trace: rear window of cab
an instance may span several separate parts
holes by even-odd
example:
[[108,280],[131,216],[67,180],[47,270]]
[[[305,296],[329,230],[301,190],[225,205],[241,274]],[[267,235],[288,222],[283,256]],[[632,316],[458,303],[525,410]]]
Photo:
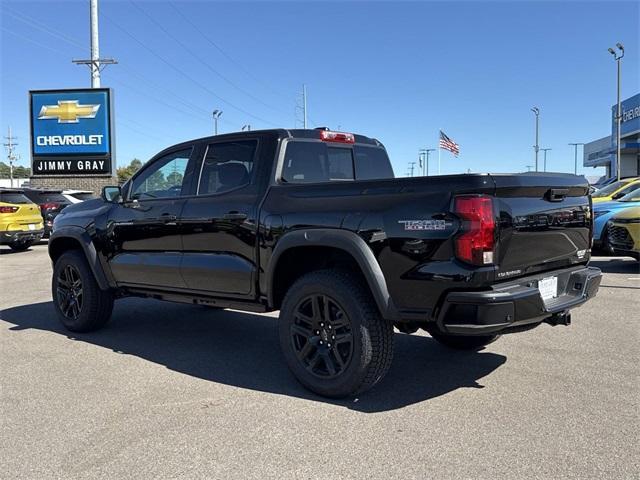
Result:
[[282,180],[288,183],[303,183],[336,182],[393,178],[393,172],[385,149],[377,146],[360,145],[346,146],[316,141],[291,141],[287,143],[282,171]]
[[21,193],[13,192],[0,192],[0,203],[19,204],[25,204],[34,203]]

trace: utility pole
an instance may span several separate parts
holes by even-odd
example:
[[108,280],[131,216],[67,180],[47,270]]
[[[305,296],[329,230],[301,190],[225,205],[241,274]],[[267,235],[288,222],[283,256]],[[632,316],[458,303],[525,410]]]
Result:
[[302,92],[303,98],[303,128],[307,130],[307,95],[306,84],[303,84],[303,94]]
[[7,143],[4,143],[4,145],[7,149],[7,158],[9,163],[10,171],[10,186],[13,187],[13,166],[14,162],[18,160],[19,156],[15,154],[14,149],[18,144],[13,142],[17,137],[12,136],[11,125],[8,128],[8,136],[4,137],[7,139]]
[[417,162],[409,162],[409,167],[410,177],[413,177],[414,175],[414,167],[416,163]]
[[251,130],[251,126],[250,124],[246,124],[242,126],[241,131],[249,131]]
[[540,111],[538,107],[534,107],[530,109],[535,115],[535,143],[534,147],[535,157],[535,171],[538,172],[538,163],[539,141],[539,117]]
[[617,54],[612,47],[607,50],[613,55],[615,60],[617,63],[617,101],[616,124],[616,173],[618,182],[621,178],[621,147],[620,140],[621,134],[620,132],[622,115],[621,108],[620,92],[621,84],[621,60],[624,56],[624,47],[621,43],[617,43],[616,46],[621,53]]
[[577,156],[578,146],[582,145],[583,147],[584,143],[569,143],[568,145],[574,146],[574,174],[577,175],[577,164],[578,164],[577,160]]
[[90,67],[91,81],[91,88],[100,88],[100,72],[108,65],[113,64],[117,64],[117,61],[112,58],[100,58],[99,49],[98,9],[98,0],[90,0],[90,43],[91,59],[73,59],[72,62],[81,65],[86,65]]
[[552,150],[551,148],[541,148],[543,149],[539,149],[544,152],[543,163],[543,171],[546,172],[547,158],[547,151]]
[[219,110],[215,109],[212,114],[214,121],[214,135],[218,135],[218,119],[219,119],[223,112],[224,111]]
[[423,159],[424,157],[424,163],[420,164],[423,168],[423,176],[428,176],[429,174],[429,160],[430,152],[432,152],[436,150],[437,149],[430,148],[432,149],[421,149],[419,152]]

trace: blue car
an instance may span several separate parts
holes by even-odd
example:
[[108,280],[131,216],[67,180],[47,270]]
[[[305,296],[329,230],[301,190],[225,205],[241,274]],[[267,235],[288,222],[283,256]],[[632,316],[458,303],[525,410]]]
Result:
[[594,212],[594,248],[607,249],[606,232],[606,225],[609,219],[618,213],[627,208],[640,206],[640,187],[617,200],[595,204],[593,208]]

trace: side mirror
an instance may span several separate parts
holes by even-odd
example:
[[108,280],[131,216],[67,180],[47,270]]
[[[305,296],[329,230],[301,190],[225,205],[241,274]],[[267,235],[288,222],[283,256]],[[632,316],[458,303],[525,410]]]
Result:
[[107,186],[103,187],[101,196],[104,201],[112,203],[120,203],[122,200],[122,194],[121,187],[117,186]]

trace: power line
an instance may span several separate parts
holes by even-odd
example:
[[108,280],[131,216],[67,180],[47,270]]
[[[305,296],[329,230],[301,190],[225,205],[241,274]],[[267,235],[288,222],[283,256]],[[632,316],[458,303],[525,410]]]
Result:
[[81,49],[84,51],[88,50],[86,46],[82,44],[78,41],[57,30],[50,28],[45,24],[33,18],[20,13],[15,12],[5,6],[5,9],[9,15],[26,24],[34,28],[42,31],[63,40],[68,43]]
[[132,0],[128,2],[133,6],[166,35],[179,45],[199,62],[224,81],[240,92],[266,107],[280,112],[280,109],[266,103],[259,98],[248,92],[237,85],[231,80],[212,67],[208,62],[195,52],[187,45],[169,31],[159,22],[152,17],[141,7]]
[[261,84],[269,90],[285,99],[287,96],[280,92],[274,89],[268,84],[254,75],[240,63],[233,58],[207,35],[178,8],[173,1],[166,2],[177,12],[179,16],[197,32],[211,45],[221,53],[226,58],[256,82]]
[[[178,96],[173,92],[168,89],[160,87],[158,84],[123,64],[119,64],[119,67],[143,80],[147,85],[160,90],[164,90],[164,95],[168,94],[173,97],[180,103],[199,112],[208,118],[208,111]],[[67,43],[73,46],[82,49],[86,48],[81,43],[53,28],[41,28],[38,24],[43,25],[35,19],[22,14],[20,14],[21,18],[15,17],[36,29],[63,40]],[[19,34],[2,26],[3,30],[17,37],[34,44],[40,47],[62,55],[67,55],[67,54],[46,44],[41,43],[29,37]],[[118,82],[129,88],[140,92],[140,90],[134,88],[124,82],[120,81]],[[160,100],[147,94],[148,97],[164,103]],[[15,14],[11,13],[12,17]]]
[[119,25],[116,21],[106,14],[102,15],[113,25],[152,55],[178,73],[182,76],[227,105],[240,112],[264,123],[274,126],[278,126],[278,125],[253,114],[235,105],[221,97],[206,86],[186,73],[149,47],[133,35],[127,30]]
[[7,143],[4,143],[4,145],[7,149],[7,158],[9,163],[10,171],[10,186],[13,187],[13,163],[19,159],[19,155],[15,154],[14,147],[18,145],[17,143],[14,143],[14,140],[18,138],[12,135],[11,126],[8,126],[8,136],[5,136],[5,139],[7,139]]

